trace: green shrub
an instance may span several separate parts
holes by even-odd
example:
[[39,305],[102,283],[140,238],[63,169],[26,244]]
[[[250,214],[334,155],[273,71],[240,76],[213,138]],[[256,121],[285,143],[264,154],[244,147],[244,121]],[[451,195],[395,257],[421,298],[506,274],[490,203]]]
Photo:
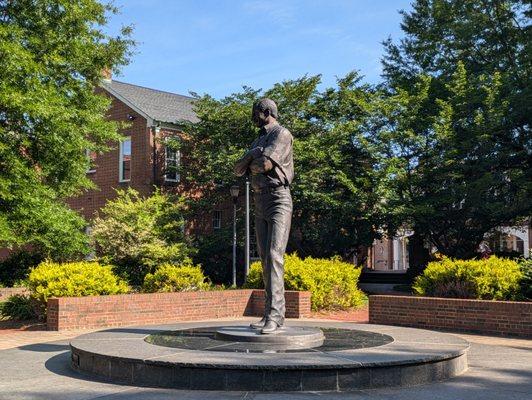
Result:
[[19,250],[0,262],[0,283],[7,287],[13,287],[17,283],[26,279],[31,268],[36,266],[44,260],[41,254],[35,252],[31,252],[23,250]]
[[492,256],[489,259],[455,260],[447,258],[429,263],[423,274],[417,277],[413,286],[414,293],[425,296],[467,298],[491,300],[512,300],[518,298],[520,288],[519,284],[523,275],[516,261]]
[[163,264],[157,268],[154,273],[148,273],[144,279],[143,291],[150,293],[159,292],[174,292],[187,291],[208,290],[211,286],[207,281],[200,267],[188,264],[182,265]]
[[520,284],[521,299],[523,300],[528,299],[532,299],[532,257],[527,259],[523,259],[519,260],[519,266],[523,275]]
[[101,261],[115,266],[115,271],[134,285],[142,285],[145,275],[149,272],[153,272],[156,266],[166,263],[177,264],[191,262],[189,257],[194,251],[186,240],[183,233],[185,205],[184,198],[163,194],[157,191],[149,197],[144,198],[136,191],[130,188],[126,191],[117,191],[118,197],[108,202],[100,211],[100,215],[94,220],[91,235],[92,240],[98,257]]
[[[343,262],[340,258],[320,259],[309,257],[302,259],[295,254],[285,256],[285,289],[290,290],[311,291],[311,306],[313,310],[339,308],[344,308],[360,306],[365,300],[365,295],[356,287],[361,270],[349,263]],[[245,286],[249,288],[263,288],[262,269],[260,262],[256,262],[251,265],[249,274]]]
[[38,318],[40,314],[40,307],[36,300],[27,295],[18,294],[10,296],[5,302],[0,303],[0,314],[2,317],[17,320],[29,320]]
[[70,296],[75,297],[95,295],[106,295],[126,293],[129,291],[128,285],[114,274],[111,266],[101,265],[95,262],[87,262],[87,261],[64,263],[56,263],[49,261],[45,261],[40,264],[30,272],[28,280],[28,286],[31,292],[31,296],[36,299],[45,304],[50,297],[66,297]]

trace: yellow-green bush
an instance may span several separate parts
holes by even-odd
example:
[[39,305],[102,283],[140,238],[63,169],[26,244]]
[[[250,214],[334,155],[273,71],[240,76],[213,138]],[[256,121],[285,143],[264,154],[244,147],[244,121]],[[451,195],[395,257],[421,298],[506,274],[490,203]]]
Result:
[[207,281],[200,267],[187,264],[182,265],[164,264],[157,268],[154,273],[148,273],[144,279],[143,290],[150,293],[159,292],[172,292],[187,291],[208,290],[211,286]]
[[[344,262],[339,258],[323,259],[308,257],[304,259],[299,258],[296,253],[291,255],[285,255],[285,288],[288,290],[311,291],[311,306],[313,310],[354,307],[359,306],[365,302],[365,295],[356,287],[361,272],[359,268],[355,268],[352,264]],[[249,274],[245,286],[249,288],[263,288],[262,269],[260,262],[256,262],[251,265]]]
[[128,285],[114,274],[111,266],[101,265],[95,262],[89,262],[85,261],[77,262],[57,263],[49,261],[44,261],[31,270],[28,279],[28,286],[34,298],[45,304],[49,297],[76,297],[94,295],[106,295],[126,293],[129,291]]
[[413,286],[414,292],[419,295],[441,297],[472,298],[490,300],[513,300],[519,296],[522,273],[517,262],[508,259],[492,256],[488,259],[472,260],[455,260],[447,258],[429,263],[423,274],[417,277]]

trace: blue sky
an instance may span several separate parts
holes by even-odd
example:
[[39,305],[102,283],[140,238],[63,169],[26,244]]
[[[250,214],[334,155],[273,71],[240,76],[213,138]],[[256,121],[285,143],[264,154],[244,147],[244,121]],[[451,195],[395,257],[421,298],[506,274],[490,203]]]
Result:
[[134,37],[139,43],[132,61],[116,79],[135,84],[183,94],[191,92],[208,93],[219,98],[241,90],[243,85],[255,88],[269,89],[276,82],[300,77],[306,74],[321,74],[324,87],[334,85],[336,76],[342,76],[352,70],[359,70],[369,82],[379,82],[381,70],[380,59],[383,53],[381,42],[390,35],[395,39],[401,38],[399,9],[410,10],[410,0],[244,0],[175,0],[115,0],[115,4],[121,8],[121,14],[112,18],[108,31],[116,32],[121,25],[134,24]]

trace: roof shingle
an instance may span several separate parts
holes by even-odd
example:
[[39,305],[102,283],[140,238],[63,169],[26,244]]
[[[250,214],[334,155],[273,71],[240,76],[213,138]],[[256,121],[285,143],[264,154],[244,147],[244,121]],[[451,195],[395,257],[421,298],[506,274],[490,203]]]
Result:
[[148,88],[113,80],[102,82],[102,87],[111,93],[123,98],[154,120],[161,122],[176,124],[183,120],[197,123],[198,119],[193,109],[193,103],[195,99],[191,97]]

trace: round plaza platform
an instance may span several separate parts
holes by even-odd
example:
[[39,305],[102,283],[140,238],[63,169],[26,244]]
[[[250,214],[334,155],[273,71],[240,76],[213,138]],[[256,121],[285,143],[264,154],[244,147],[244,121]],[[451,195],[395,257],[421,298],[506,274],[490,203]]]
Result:
[[467,352],[469,344],[459,337],[449,334],[418,329],[389,326],[313,321],[288,321],[285,331],[272,335],[259,335],[248,327],[249,322],[184,323],[160,326],[116,328],[83,335],[71,341],[71,365],[77,371],[108,380],[142,386],[165,387],[194,390],[299,391],[346,391],[381,387],[417,385],[447,379],[460,374],[467,369]]

